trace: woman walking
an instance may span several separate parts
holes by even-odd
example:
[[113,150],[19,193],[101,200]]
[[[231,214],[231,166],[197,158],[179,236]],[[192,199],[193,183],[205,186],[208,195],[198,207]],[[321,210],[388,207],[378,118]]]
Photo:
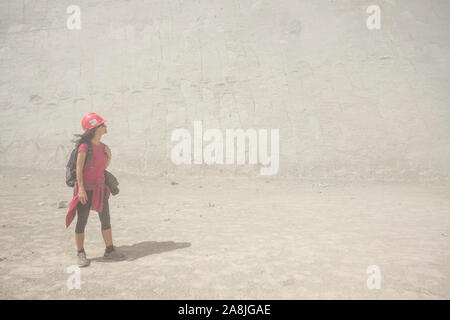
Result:
[[[114,248],[112,238],[112,234],[110,220],[109,203],[110,189],[105,183],[105,177],[104,172],[111,160],[111,152],[108,146],[101,142],[102,136],[107,133],[106,120],[95,113],[90,113],[83,117],[82,122],[83,134],[74,134],[80,138],[74,141],[78,150],[76,166],[76,173],[77,181],[74,191],[74,196],[70,204],[66,219],[66,226],[68,227],[75,215],[75,210],[77,214],[77,221],[75,231],[75,240],[77,249],[78,267],[87,267],[91,262],[87,259],[84,247],[84,232],[87,222],[90,210],[94,210],[98,212],[101,223],[101,231],[106,246],[104,258],[110,260],[124,260],[125,256]],[[91,154],[88,156],[88,142],[90,142],[92,147]]]

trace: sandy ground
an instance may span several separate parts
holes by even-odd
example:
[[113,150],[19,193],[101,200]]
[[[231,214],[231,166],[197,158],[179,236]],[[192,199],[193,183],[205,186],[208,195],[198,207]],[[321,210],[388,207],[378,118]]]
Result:
[[[110,198],[114,244],[128,255],[127,261],[108,263],[99,261],[104,249],[97,212],[91,211],[86,233],[85,247],[89,258],[93,259],[90,266],[81,270],[81,289],[68,290],[66,283],[68,278],[67,267],[76,263],[76,251],[74,241],[74,222],[67,230],[64,224],[67,208],[57,209],[57,200],[70,200],[72,190],[64,185],[64,172],[42,172],[31,170],[1,168],[0,176],[0,299],[294,299],[450,299],[450,293],[450,228],[449,219],[450,183],[314,182],[257,178],[148,179],[117,173],[121,186],[121,194]],[[381,289],[368,290],[366,282],[369,276],[366,271],[369,265],[377,265],[382,273]]]

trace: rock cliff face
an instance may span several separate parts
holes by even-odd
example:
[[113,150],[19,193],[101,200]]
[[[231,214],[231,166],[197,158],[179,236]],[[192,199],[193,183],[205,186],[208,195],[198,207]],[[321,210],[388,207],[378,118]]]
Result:
[[[305,178],[379,179],[448,179],[450,171],[449,44],[450,1],[378,1],[381,11],[381,29],[369,30],[366,26],[368,4],[357,1],[171,1],[113,0],[79,1],[14,1],[0,0],[0,160],[2,165],[41,168],[64,168],[72,147],[72,133],[81,133],[81,117],[92,110],[109,120],[108,133],[103,140],[112,150],[111,168],[128,172],[155,175],[258,175],[259,167],[250,165],[174,165],[169,156],[174,143],[170,140],[171,132],[178,127],[193,131],[193,121],[201,120],[205,129],[263,129],[278,128],[280,132],[280,167],[278,175]],[[74,4],[80,7],[81,30],[67,29],[67,8]]]

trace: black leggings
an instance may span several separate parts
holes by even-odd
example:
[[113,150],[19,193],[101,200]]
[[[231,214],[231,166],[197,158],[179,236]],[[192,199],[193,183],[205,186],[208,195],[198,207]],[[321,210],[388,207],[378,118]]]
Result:
[[[92,190],[85,190],[88,198],[87,202],[83,205],[80,200],[77,205],[77,222],[75,230],[76,233],[84,233],[85,226],[86,226],[91,206],[92,198]],[[99,213],[99,217],[101,222],[101,229],[104,230],[112,228],[110,222],[109,205],[106,190],[105,190],[104,194],[103,205],[103,209],[101,213]]]

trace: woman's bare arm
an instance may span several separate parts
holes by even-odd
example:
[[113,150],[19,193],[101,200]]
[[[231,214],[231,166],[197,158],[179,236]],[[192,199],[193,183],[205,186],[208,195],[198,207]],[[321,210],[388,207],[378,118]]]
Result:
[[77,162],[76,168],[77,182],[79,189],[80,190],[84,190],[83,173],[83,169],[86,157],[87,154],[85,150],[83,150],[78,153]]

